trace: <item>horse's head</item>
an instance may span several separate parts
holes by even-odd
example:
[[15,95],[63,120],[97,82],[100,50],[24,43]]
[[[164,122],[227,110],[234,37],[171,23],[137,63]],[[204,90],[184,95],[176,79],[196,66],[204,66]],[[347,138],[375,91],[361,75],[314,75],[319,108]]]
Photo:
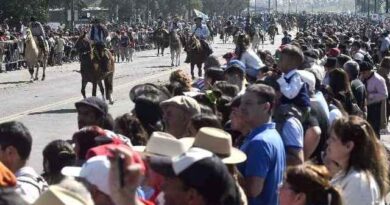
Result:
[[188,45],[190,49],[194,49],[199,50],[201,48],[201,44],[199,40],[199,39],[196,38],[196,36],[191,36],[189,40]]
[[89,42],[86,38],[86,32],[82,32],[82,33],[76,41],[74,47],[80,52],[85,52],[90,50],[91,48],[91,46]]

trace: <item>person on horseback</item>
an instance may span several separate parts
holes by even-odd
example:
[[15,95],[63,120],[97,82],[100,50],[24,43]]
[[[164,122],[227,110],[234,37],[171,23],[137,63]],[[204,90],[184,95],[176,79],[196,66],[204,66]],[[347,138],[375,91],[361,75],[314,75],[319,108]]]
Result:
[[[201,45],[205,52],[205,55],[208,56],[212,54],[213,52],[209,45],[206,41],[208,38],[210,34],[210,33],[206,25],[203,25],[202,22],[203,18],[201,17],[195,17],[194,22],[195,20],[195,25],[192,29],[192,36],[194,36],[200,40]],[[187,63],[191,62],[190,61],[187,54],[187,57],[185,61]]]
[[161,16],[159,16],[157,22],[157,30],[164,29],[165,27],[165,22]]
[[98,19],[94,19],[93,24],[91,28],[90,35],[90,40],[92,41],[93,49],[93,58],[97,59],[103,72],[107,72],[108,70],[109,58],[107,53],[106,52],[105,45],[106,39],[108,35],[108,32],[106,28]]
[[45,44],[46,35],[43,27],[41,23],[34,18],[36,17],[31,17],[30,21],[31,21],[30,25],[31,35],[32,33],[33,37],[37,39],[37,44],[39,48],[45,51],[47,51]]
[[181,31],[182,29],[182,25],[179,21],[179,17],[176,15],[175,15],[172,22],[170,23],[169,28],[169,32],[170,32],[174,30]]

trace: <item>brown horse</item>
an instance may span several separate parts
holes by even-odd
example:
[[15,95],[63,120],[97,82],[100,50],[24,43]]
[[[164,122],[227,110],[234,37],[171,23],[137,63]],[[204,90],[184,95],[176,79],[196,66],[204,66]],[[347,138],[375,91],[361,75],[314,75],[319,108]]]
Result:
[[163,29],[158,29],[153,33],[153,37],[155,42],[155,46],[157,47],[157,52],[158,50],[157,56],[161,55],[160,54],[160,49],[161,51],[162,56],[164,56],[164,49],[168,47],[169,45],[169,34],[167,30]]
[[189,62],[191,67],[191,74],[193,79],[195,78],[194,73],[195,64],[198,68],[198,76],[201,77],[202,75],[202,65],[205,61],[208,56],[205,51],[200,40],[198,39],[193,35],[194,36],[190,36],[186,43],[186,50],[188,57]]
[[[25,53],[24,57],[31,76],[30,81],[33,82],[34,80],[38,80],[38,75],[40,66],[41,64],[43,68],[42,81],[45,79],[45,73],[48,57],[48,53],[45,49],[39,48],[39,47],[36,42],[38,41],[32,36],[32,35],[30,30],[27,30],[27,36],[25,42]],[[36,67],[35,77],[33,77],[34,71],[34,67]]]
[[[113,56],[109,51],[105,51],[106,55],[108,55],[109,59],[108,72],[103,72],[99,65],[101,64],[98,59],[94,56],[92,48],[90,41],[86,39],[86,35],[84,32],[79,38],[76,42],[75,47],[79,53],[80,67],[80,71],[82,79],[82,85],[81,92],[84,98],[86,97],[85,90],[87,83],[89,82],[93,84],[92,93],[93,96],[96,96],[96,90],[98,85],[104,100],[105,99],[108,99],[110,104],[113,104],[112,91],[113,93],[113,79],[115,68],[115,60]],[[104,80],[104,88],[102,82]]]

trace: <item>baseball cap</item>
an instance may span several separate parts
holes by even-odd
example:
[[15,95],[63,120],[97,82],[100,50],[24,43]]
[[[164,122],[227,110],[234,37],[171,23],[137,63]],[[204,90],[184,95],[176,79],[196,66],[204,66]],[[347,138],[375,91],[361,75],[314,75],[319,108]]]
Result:
[[84,105],[85,106],[91,107],[93,108],[102,114],[105,115],[108,113],[108,107],[107,103],[100,99],[100,98],[93,96],[84,99],[80,101],[75,103],[76,110],[77,109],[79,109],[79,107]]
[[175,138],[174,136],[168,133],[156,131],[157,132],[153,132],[149,140],[146,145],[147,146],[133,146],[134,150],[140,152],[140,153],[148,156],[153,155],[165,156],[172,157],[178,156],[186,152],[191,146],[191,144],[187,144],[180,140]]
[[362,53],[358,52],[359,53],[354,54],[353,59],[357,61],[363,61],[364,59],[364,55]]
[[183,154],[172,159],[165,157],[160,157],[156,156],[149,158],[149,163],[152,169],[158,173],[166,177],[176,177],[189,187],[194,189],[201,195],[211,204],[234,204],[239,198],[239,196],[235,182],[226,167],[219,158],[209,151],[197,147],[193,147]]
[[333,57],[328,57],[324,65],[324,67],[335,67],[337,63],[337,58]]
[[201,110],[199,103],[194,99],[190,97],[186,96],[176,96],[161,102],[160,105],[163,108],[169,105],[175,105],[189,112],[193,115],[198,114],[202,111]]
[[34,204],[35,205],[87,205],[93,205],[93,202],[85,199],[80,196],[75,192],[73,192],[65,188],[61,187],[57,185],[53,185],[48,188],[48,190],[41,195]]
[[246,70],[246,67],[244,63],[238,60],[231,60],[226,66],[225,72],[229,72],[230,70],[237,69],[243,73],[245,74]]
[[340,51],[338,48],[332,48],[327,52],[327,56],[331,57],[335,57],[339,56],[341,52]]
[[[66,176],[83,178],[89,183],[94,185],[101,191],[107,195],[111,197],[111,191],[109,185],[109,173],[111,165],[107,155],[101,155],[99,156],[95,156],[89,159],[84,163],[82,167],[73,167],[69,166],[65,167],[61,170],[61,173]],[[127,147],[128,150],[132,152],[132,156],[130,164],[136,164],[140,165],[142,173],[145,171],[145,166],[141,157],[138,153],[132,150],[131,148]],[[117,147],[121,145],[111,145],[111,148]]]

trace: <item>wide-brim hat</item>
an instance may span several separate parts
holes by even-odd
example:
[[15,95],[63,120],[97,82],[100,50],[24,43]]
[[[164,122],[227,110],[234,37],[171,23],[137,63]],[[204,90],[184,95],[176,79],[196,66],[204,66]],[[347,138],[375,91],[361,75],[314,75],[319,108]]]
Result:
[[133,146],[133,150],[134,150],[145,156],[155,156],[155,155],[159,156],[174,157],[182,154],[188,150],[191,147],[192,143],[188,143],[188,141],[184,141],[177,139],[172,135],[168,133],[164,132],[160,132],[156,131],[157,132],[153,132],[151,136],[146,145],[147,146]]
[[133,87],[130,91],[129,96],[132,101],[135,102],[136,99],[141,96],[146,96],[153,95],[160,96],[162,100],[163,99],[169,99],[170,97],[169,91],[163,89],[163,88],[151,83],[147,83],[143,84],[140,84]]
[[199,16],[198,16],[194,18],[194,21],[199,20],[197,19],[202,20],[203,20],[203,17]]
[[187,138],[183,138],[182,140],[186,144],[192,144],[192,147],[196,147],[204,149],[210,151],[216,155],[221,159],[224,164],[237,164],[245,161],[247,158],[246,154],[232,145],[232,136],[228,133],[221,129],[209,127],[202,127],[198,132],[194,138],[189,137]]

